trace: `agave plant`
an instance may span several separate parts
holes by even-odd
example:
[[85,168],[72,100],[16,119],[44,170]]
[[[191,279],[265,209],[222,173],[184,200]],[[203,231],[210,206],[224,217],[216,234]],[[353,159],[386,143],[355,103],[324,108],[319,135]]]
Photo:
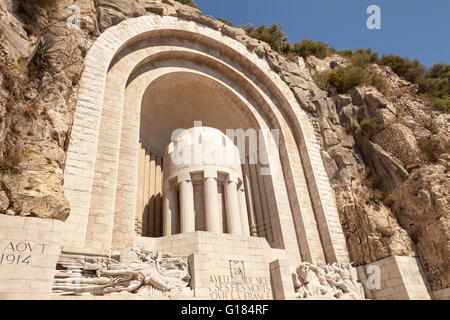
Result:
[[32,60],[32,64],[39,70],[45,70],[49,65],[52,60],[52,55],[55,51],[52,51],[53,47],[53,43],[52,42],[48,42],[44,40],[41,40],[37,48],[34,56]]

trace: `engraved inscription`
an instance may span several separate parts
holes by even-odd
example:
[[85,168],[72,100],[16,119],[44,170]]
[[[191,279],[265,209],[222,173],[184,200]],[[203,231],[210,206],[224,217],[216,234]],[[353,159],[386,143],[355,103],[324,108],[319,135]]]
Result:
[[19,242],[9,241],[6,246],[3,246],[2,251],[0,257],[0,265],[30,265],[32,256],[33,252],[34,253],[44,254],[47,247],[47,244],[28,242],[23,241]]
[[270,278],[257,276],[255,277],[246,275],[244,262],[242,261],[229,260],[230,275],[211,275],[209,279],[209,295],[212,300],[267,300],[273,298],[272,293]]

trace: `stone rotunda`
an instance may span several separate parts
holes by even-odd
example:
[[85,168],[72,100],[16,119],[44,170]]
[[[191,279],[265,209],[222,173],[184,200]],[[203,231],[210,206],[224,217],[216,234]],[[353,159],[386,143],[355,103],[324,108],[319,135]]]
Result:
[[[163,222],[162,227],[164,236],[200,231],[212,232],[217,234],[226,233],[239,236],[250,236],[250,231],[246,200],[241,168],[239,151],[230,139],[218,130],[211,128],[198,127],[187,130],[178,136],[170,143],[165,152],[163,188],[164,192]],[[156,229],[161,227],[155,224]]]

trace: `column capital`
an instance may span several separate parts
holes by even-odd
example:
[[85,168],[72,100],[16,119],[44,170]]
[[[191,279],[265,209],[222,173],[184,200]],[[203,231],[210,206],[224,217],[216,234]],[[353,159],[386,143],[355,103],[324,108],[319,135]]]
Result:
[[192,178],[190,174],[190,172],[183,172],[185,173],[180,173],[177,177],[177,181],[178,183],[185,182],[192,182]]
[[217,170],[210,169],[206,169],[204,172],[204,177],[205,179],[210,178],[218,179],[218,175]]
[[227,178],[226,182],[229,183],[234,183],[239,184],[239,180],[240,180],[237,174],[233,173],[229,173],[227,177]]

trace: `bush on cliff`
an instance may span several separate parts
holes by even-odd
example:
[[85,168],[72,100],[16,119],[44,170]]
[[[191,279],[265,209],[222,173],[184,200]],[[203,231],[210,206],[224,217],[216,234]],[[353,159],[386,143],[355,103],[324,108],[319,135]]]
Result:
[[221,17],[220,16],[217,20],[225,24],[226,25],[231,26],[229,27],[234,27],[234,24],[229,20],[225,18]]
[[422,152],[426,155],[427,159],[431,162],[438,162],[442,154],[450,152],[450,141],[444,142],[439,139],[432,137],[428,138],[418,139],[418,145]]
[[315,80],[321,89],[328,91],[335,91],[338,93],[347,93],[352,88],[362,85],[367,85],[375,87],[381,92],[382,92],[386,89],[388,85],[385,79],[384,79],[369,67],[364,68],[354,65],[350,65],[346,67],[342,67],[332,71],[330,70],[322,72],[318,72],[316,75]]
[[269,44],[273,50],[281,54],[287,54],[292,53],[293,47],[289,40],[279,25],[275,24],[269,27],[265,25],[263,25],[255,29],[253,25],[248,24],[244,29],[250,36],[257,39],[265,42]]
[[403,58],[395,55],[385,55],[381,58],[380,63],[381,65],[388,66],[399,76],[410,82],[414,83],[418,83],[418,79],[423,75],[425,71],[425,67],[417,60],[413,61],[407,58]]
[[305,58],[312,55],[322,59],[326,57],[329,53],[329,49],[328,45],[322,42],[317,42],[312,40],[304,39],[294,45],[293,50],[297,55]]

